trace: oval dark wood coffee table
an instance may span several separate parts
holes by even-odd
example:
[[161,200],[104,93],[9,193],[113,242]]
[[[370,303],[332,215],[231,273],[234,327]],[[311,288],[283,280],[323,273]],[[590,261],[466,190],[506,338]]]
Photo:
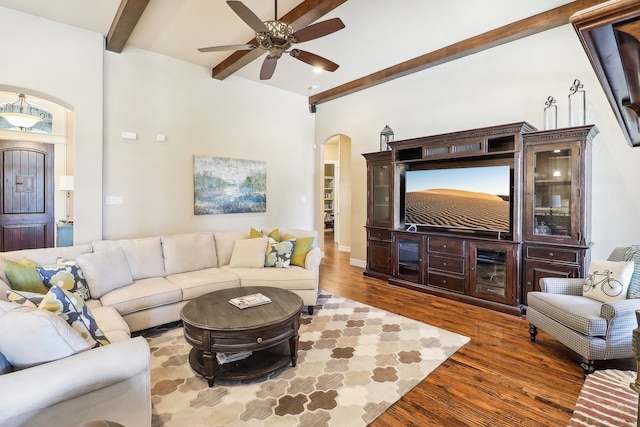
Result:
[[[203,375],[211,388],[215,379],[242,380],[263,376],[291,362],[292,366],[297,366],[298,332],[303,301],[299,296],[294,293],[283,289],[268,287],[240,287],[221,290],[200,296],[188,302],[181,310],[185,339],[193,347],[189,356],[189,363],[194,370]],[[262,305],[241,309],[228,302],[231,298],[260,293],[270,298],[272,302]],[[215,353],[239,353],[251,350],[251,356],[238,361],[219,364]]]

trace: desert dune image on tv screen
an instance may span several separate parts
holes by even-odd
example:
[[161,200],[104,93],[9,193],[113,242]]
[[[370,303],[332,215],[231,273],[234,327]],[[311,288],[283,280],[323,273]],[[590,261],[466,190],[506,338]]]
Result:
[[407,174],[407,187],[405,203],[405,223],[454,229],[463,229],[483,231],[508,232],[510,223],[509,180],[509,167],[485,167],[477,168],[417,171]]

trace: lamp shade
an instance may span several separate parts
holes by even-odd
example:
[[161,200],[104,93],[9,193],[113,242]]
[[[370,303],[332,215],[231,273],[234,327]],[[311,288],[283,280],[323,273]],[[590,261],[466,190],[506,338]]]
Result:
[[65,191],[73,191],[74,187],[74,176],[72,175],[61,175],[59,178],[59,183],[58,190]]

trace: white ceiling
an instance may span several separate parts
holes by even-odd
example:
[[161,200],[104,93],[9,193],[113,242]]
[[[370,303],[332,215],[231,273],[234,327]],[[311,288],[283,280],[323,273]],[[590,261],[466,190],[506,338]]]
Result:
[[[439,0],[349,0],[319,20],[340,17],[347,28],[319,39],[295,46],[324,57],[341,65],[335,72],[314,73],[310,66],[285,54],[279,61],[274,77],[262,83],[308,96],[327,90],[412,58],[504,25],[568,3],[569,0]],[[151,0],[122,52],[132,46],[200,65],[210,74],[211,69],[233,52],[199,53],[196,48],[211,46],[246,43],[254,36],[253,32],[229,7],[224,0]],[[17,10],[107,35],[121,0],[0,0],[0,6]],[[266,0],[242,0],[262,20],[274,20],[274,3]],[[263,56],[236,72],[236,76],[258,81]],[[279,18],[299,4],[301,0],[279,0],[278,5]],[[25,30],[37,32],[37,27]]]

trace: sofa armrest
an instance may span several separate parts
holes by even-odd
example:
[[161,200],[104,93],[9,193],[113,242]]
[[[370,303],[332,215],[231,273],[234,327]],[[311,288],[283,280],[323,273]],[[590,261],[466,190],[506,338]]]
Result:
[[539,283],[542,292],[557,294],[574,295],[581,296],[583,292],[583,287],[586,280],[582,278],[541,278]]
[[313,271],[317,273],[319,272],[319,268],[321,261],[322,257],[322,253],[319,247],[315,246],[307,254],[305,261],[305,269]]
[[614,317],[618,317],[624,314],[627,314],[633,317],[633,323],[637,328],[637,323],[635,320],[635,314],[636,310],[640,310],[640,299],[636,298],[632,298],[628,299],[618,300],[608,302],[603,304],[601,308],[601,317],[611,321]]
[[29,417],[59,403],[73,399],[127,380],[138,375],[146,379],[146,403],[150,420],[151,416],[150,367],[150,351],[146,340],[142,337],[135,338],[111,344],[79,353],[72,356],[0,376],[0,425],[21,425],[21,420]]

